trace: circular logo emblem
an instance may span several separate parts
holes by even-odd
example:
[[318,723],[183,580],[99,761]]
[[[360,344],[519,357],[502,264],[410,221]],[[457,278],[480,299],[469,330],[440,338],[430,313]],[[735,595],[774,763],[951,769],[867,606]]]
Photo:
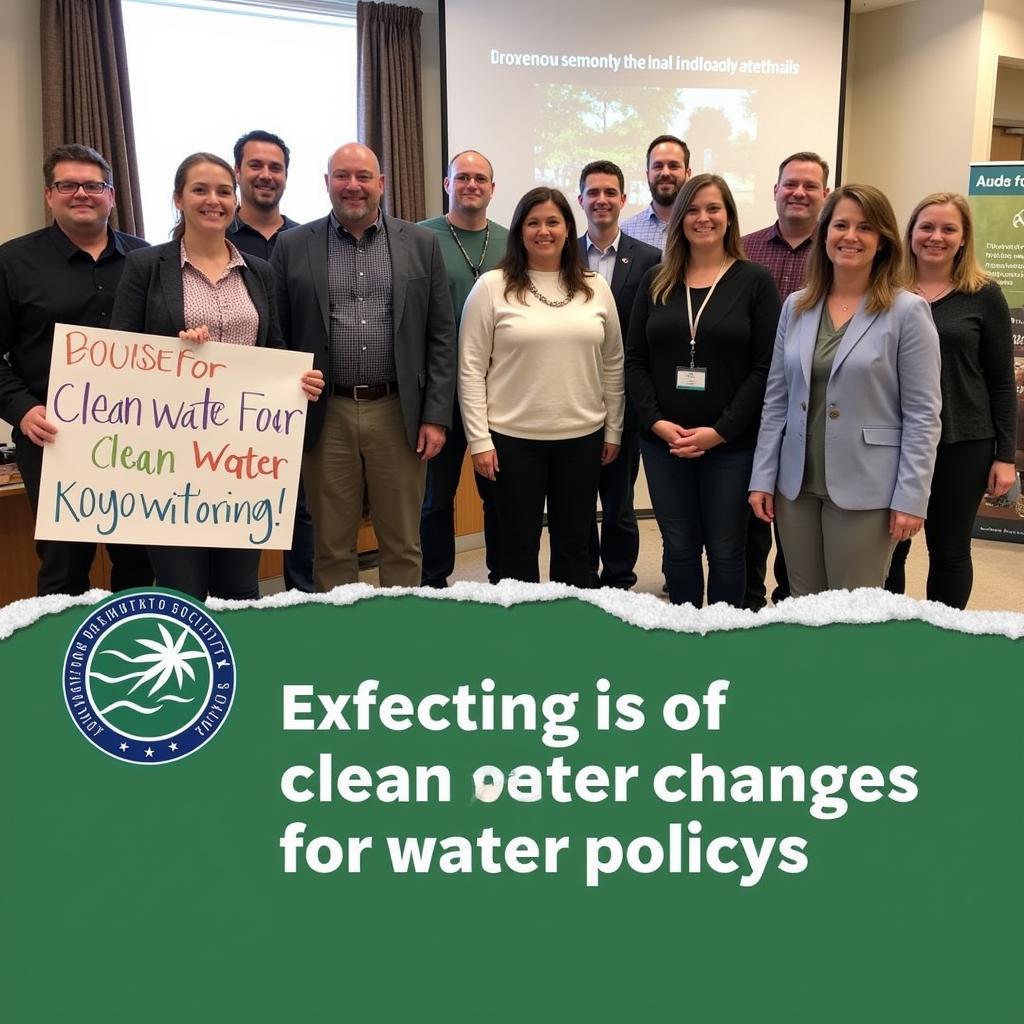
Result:
[[69,645],[63,668],[63,688],[68,711],[81,733],[93,744],[114,758],[138,764],[166,763],[188,756],[215,736],[230,711],[235,689],[235,669],[232,651],[221,629],[202,606],[187,598],[168,593],[146,592],[116,596],[94,611],[79,627]]

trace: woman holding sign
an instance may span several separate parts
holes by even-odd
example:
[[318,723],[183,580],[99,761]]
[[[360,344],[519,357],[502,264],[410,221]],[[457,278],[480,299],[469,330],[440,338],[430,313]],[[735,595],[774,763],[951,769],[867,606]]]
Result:
[[850,185],[833,190],[823,209],[807,265],[807,286],[787,299],[778,329],[750,486],[750,506],[760,519],[770,522],[777,514],[793,597],[829,590],[882,586],[894,544],[918,533],[924,522],[940,429],[939,342],[926,300],[902,289],[901,242],[893,211],[886,197],[872,186]]
[[667,229],[664,262],[647,273],[633,310],[625,355],[627,391],[648,431],[641,434],[641,451],[654,510],[664,544],[664,571],[671,603],[701,606],[704,597],[703,550],[708,554],[708,601],[742,606],[746,580],[745,551],[749,517],[746,495],[758,421],[780,305],[778,291],[768,270],[744,258],[735,202],[726,182],[717,175],[703,174],[690,179],[677,196]]
[[[929,556],[926,597],[960,609],[966,608],[973,584],[970,535],[982,495],[998,498],[1007,493],[1016,480],[1015,441],[1017,407],[1010,314],[999,285],[979,268],[974,252],[971,210],[962,194],[938,193],[925,197],[912,212],[905,235],[907,277],[917,293],[929,303],[939,338],[941,352],[942,430],[924,529]],[[908,539],[897,546],[886,588],[903,593],[903,566],[911,543]]]
[[[112,329],[171,336],[197,343],[212,341],[237,345],[283,347],[276,315],[274,284],[270,265],[259,258],[242,254],[225,237],[236,210],[235,178],[231,166],[219,156],[200,152],[187,157],[176,170],[173,199],[180,216],[169,243],[136,251],[144,258],[127,260],[111,317]],[[239,600],[258,598],[259,550],[149,545],[157,584],[204,599],[208,596]],[[302,387],[309,400],[316,401],[323,387],[322,373],[314,370],[302,376]]]

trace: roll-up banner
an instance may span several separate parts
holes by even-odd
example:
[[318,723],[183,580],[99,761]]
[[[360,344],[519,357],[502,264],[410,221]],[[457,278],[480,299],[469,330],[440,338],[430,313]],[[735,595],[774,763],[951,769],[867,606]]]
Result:
[[973,536],[982,539],[1024,543],[1024,499],[1021,492],[1021,474],[1024,470],[1024,162],[980,162],[970,164],[969,200],[974,220],[976,253],[981,266],[996,279],[1003,291],[1010,309],[1013,331],[1015,380],[1018,404],[1016,465],[1017,481],[1008,494],[998,499],[983,497],[975,522]]

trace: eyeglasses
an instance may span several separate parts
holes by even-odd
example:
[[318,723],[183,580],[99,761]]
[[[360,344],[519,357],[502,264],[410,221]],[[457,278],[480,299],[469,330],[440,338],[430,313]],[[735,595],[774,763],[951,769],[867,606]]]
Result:
[[73,181],[55,181],[51,187],[60,194],[68,196],[73,195],[81,188],[88,195],[101,195],[105,190],[113,188],[110,182],[96,181],[77,182]]

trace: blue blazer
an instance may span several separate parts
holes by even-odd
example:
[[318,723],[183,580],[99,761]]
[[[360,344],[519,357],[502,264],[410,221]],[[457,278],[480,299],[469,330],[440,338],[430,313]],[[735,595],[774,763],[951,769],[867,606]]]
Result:
[[[827,494],[838,507],[851,510],[892,509],[923,518],[926,513],[940,430],[940,346],[928,304],[920,297],[901,290],[890,308],[874,314],[858,308],[836,352],[826,391],[825,468]],[[749,490],[780,494],[793,501],[801,491],[806,457],[806,426],[812,359],[824,302],[799,315],[793,311],[801,291],[787,298],[779,323]]]
[[[143,332],[150,334],[176,337],[185,328],[183,286],[180,259],[180,241],[174,241],[134,251],[128,254],[118,288],[110,322],[111,329]],[[247,265],[239,270],[259,317],[256,345],[284,348],[276,310],[276,292],[271,267],[265,260],[242,253]]]

